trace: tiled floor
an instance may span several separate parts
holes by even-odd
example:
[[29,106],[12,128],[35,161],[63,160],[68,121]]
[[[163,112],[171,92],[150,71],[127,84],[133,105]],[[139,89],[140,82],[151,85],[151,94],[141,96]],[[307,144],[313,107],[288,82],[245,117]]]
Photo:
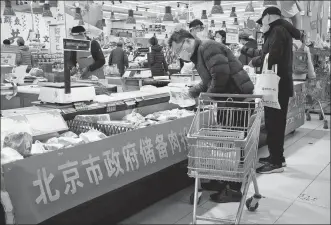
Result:
[[[284,173],[278,174],[260,175],[257,178],[261,194],[266,197],[261,199],[259,207],[255,212],[248,212],[245,208],[244,210],[241,223],[246,224],[330,224],[330,129],[327,130],[323,129],[323,122],[319,121],[317,115],[312,115],[312,121],[307,122],[293,134],[287,136],[285,144],[286,149],[285,154],[287,161],[287,166]],[[121,224],[188,224],[192,222],[192,207],[189,203],[189,197],[193,190],[193,187],[189,187],[155,204],[126,220],[121,222]],[[210,217],[233,218],[238,208],[238,203],[217,204],[209,201],[209,192],[204,192],[197,211],[198,215],[202,215]],[[264,147],[259,150],[259,157],[268,155],[267,148]],[[251,196],[253,192],[252,184],[247,195]],[[198,221],[199,224],[207,224],[211,222]],[[330,115],[328,119],[330,122]]]

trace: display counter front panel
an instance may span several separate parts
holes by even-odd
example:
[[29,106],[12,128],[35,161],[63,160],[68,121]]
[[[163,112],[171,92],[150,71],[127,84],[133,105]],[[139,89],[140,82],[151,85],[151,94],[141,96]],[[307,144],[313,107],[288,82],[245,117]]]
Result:
[[137,180],[187,159],[186,135],[192,120],[192,116],[165,123],[144,128],[113,136],[98,142],[90,143],[35,156],[4,165],[4,175],[7,190],[14,206],[17,224],[36,224],[76,206],[112,191]]

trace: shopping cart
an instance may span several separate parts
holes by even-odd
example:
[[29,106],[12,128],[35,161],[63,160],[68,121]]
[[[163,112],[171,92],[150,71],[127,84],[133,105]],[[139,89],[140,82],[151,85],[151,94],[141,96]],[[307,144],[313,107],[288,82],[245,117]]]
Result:
[[[319,116],[319,120],[324,120],[324,124],[323,128],[328,130],[328,122],[325,116],[324,111],[325,107],[330,107],[330,72],[329,68],[319,68],[316,72],[316,79],[314,80],[310,80],[308,83],[307,93],[306,98],[306,120],[309,121],[311,120],[310,111],[314,110],[315,112],[316,110],[315,106],[318,106]],[[326,64],[322,67],[331,66]]]
[[252,95],[228,95],[202,93],[199,98],[198,109],[188,133],[188,143],[189,147],[188,162],[188,176],[195,178],[194,198],[193,207],[193,225],[198,220],[203,220],[217,222],[234,222],[228,220],[198,216],[196,214],[199,192],[198,188],[200,179],[217,180],[235,182],[242,182],[243,196],[238,209],[234,223],[239,225],[250,182],[253,181],[255,191],[255,195],[246,200],[246,205],[249,211],[255,211],[258,207],[258,201],[262,197],[259,192],[257,184],[255,170],[262,112],[263,109],[261,101],[262,96]]

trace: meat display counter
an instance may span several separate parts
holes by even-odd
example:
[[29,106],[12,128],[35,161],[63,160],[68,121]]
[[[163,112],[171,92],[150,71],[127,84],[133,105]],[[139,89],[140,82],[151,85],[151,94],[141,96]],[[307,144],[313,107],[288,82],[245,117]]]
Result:
[[[14,162],[2,165],[6,189],[13,204],[15,219],[18,224],[98,224],[102,223],[113,224],[126,218],[161,199],[182,189],[192,184],[194,180],[187,178],[187,150],[186,135],[194,116],[188,116],[171,121],[114,135],[98,141],[36,155]],[[90,114],[109,113],[112,118],[121,118],[135,109],[142,115],[177,108],[176,106],[169,103],[169,96],[167,88],[159,88],[157,92],[149,93],[145,91],[127,92],[121,97],[117,96],[116,102],[99,104],[87,110],[67,109],[58,109],[66,120],[70,120],[79,114]],[[304,100],[305,82],[295,82],[296,96],[290,100],[287,129],[286,133],[292,132],[304,123]],[[4,117],[25,113],[28,109],[23,107],[22,109],[1,111]],[[46,108],[41,106],[34,106],[38,108]]]

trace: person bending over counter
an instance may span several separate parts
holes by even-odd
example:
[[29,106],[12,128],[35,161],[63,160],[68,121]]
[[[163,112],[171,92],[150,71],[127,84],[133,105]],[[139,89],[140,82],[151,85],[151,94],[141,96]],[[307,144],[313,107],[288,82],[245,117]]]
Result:
[[[105,79],[103,67],[105,63],[105,58],[99,43],[95,40],[91,40],[91,48],[90,52],[76,52],[72,51],[69,62],[69,67],[71,70],[71,76],[78,72],[77,71],[76,64],[78,63],[80,69],[82,69],[81,74],[81,79],[87,79],[93,75],[101,79]],[[82,26],[76,26],[71,29],[71,35],[73,39],[90,40],[89,37],[87,37],[85,28]]]

